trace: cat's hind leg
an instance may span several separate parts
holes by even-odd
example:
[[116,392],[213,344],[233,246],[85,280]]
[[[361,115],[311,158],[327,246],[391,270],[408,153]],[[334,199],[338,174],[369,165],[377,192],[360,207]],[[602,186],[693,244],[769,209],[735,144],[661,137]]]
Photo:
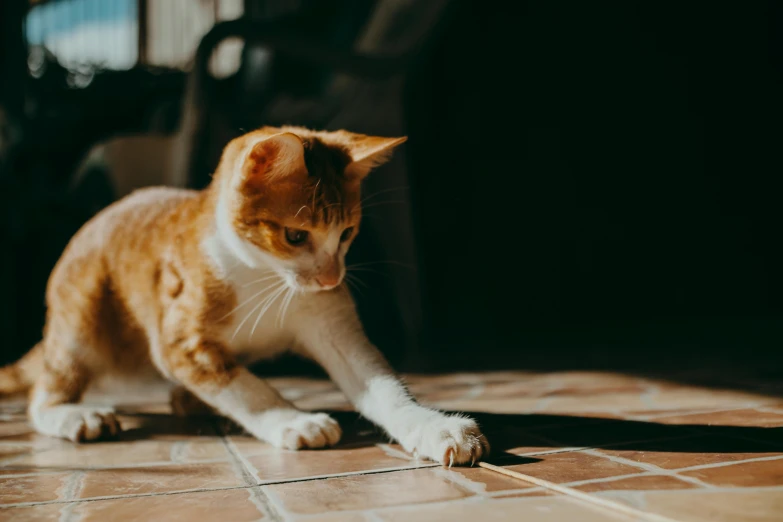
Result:
[[94,440],[106,436],[116,435],[121,429],[112,408],[78,404],[93,375],[88,366],[76,354],[76,350],[59,347],[47,351],[47,358],[42,372],[35,383],[28,412],[32,425],[39,433],[78,442]]

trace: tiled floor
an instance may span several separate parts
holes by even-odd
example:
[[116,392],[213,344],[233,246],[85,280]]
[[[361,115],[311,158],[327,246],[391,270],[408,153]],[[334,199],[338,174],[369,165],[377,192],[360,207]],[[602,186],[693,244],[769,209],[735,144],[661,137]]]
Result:
[[[336,449],[298,452],[279,451],[239,433],[222,419],[182,420],[169,415],[165,390],[150,387],[143,393],[122,393],[121,421],[126,431],[118,440],[79,445],[34,435],[26,424],[20,402],[1,403],[0,430],[0,520],[27,521],[164,520],[240,522],[248,520],[377,521],[503,520],[588,522],[631,519],[482,468],[445,469],[430,462],[417,462],[351,411],[343,396],[327,381],[287,378],[272,382],[301,407],[334,411],[346,434]],[[447,409],[474,412],[493,445],[492,463],[680,521],[783,521],[783,400],[775,383],[761,388],[762,393],[678,384],[615,374],[578,372],[544,373],[507,372],[407,377],[412,390],[423,402]]]

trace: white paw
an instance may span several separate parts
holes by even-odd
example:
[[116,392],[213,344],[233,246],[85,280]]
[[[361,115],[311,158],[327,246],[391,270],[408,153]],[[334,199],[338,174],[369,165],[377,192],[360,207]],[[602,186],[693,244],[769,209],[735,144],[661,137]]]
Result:
[[[280,412],[279,417],[273,421],[266,434],[260,437],[277,447],[291,450],[320,448],[334,445],[340,440],[342,432],[338,423],[325,413],[308,413],[290,410],[286,412]],[[266,418],[265,423],[271,420]]]
[[448,466],[464,464],[473,464],[489,453],[490,447],[486,438],[481,432],[476,422],[472,419],[462,416],[436,413],[411,430],[410,435],[400,442],[406,450],[413,453]]
[[37,412],[33,422],[38,431],[47,435],[64,438],[76,442],[90,441],[105,436],[115,436],[122,430],[112,408],[100,408],[75,405],[60,405]]

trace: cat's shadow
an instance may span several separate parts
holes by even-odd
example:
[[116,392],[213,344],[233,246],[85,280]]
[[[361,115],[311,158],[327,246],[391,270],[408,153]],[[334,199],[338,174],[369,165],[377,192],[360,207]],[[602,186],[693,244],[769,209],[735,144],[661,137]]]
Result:
[[[504,414],[481,412],[462,412],[476,419],[492,446],[492,460],[526,460],[516,454],[534,453],[564,448],[599,448],[649,452],[693,453],[766,453],[783,452],[783,428],[777,427],[772,428],[694,424],[668,424],[607,418],[536,414]],[[136,428],[123,432],[118,438],[123,441],[142,440],[162,435],[240,435],[243,431],[224,418],[179,419],[167,415],[157,414],[137,416],[143,421]],[[343,437],[337,448],[345,449],[370,446],[379,443],[390,443],[390,439],[378,428],[355,412],[331,411],[331,415],[339,422],[343,430]]]

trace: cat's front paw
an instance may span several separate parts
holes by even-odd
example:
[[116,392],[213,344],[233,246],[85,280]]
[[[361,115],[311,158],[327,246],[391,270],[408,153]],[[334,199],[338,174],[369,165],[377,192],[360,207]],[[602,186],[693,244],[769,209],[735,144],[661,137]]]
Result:
[[281,448],[293,450],[306,449],[315,449],[334,445],[340,440],[342,432],[338,423],[325,413],[307,413],[298,411],[293,415],[276,423],[266,439],[273,445]]
[[405,449],[421,456],[448,466],[466,464],[472,465],[488,454],[490,449],[489,443],[474,420],[460,415],[451,415],[439,414],[431,417],[411,433],[411,436],[402,442]]

